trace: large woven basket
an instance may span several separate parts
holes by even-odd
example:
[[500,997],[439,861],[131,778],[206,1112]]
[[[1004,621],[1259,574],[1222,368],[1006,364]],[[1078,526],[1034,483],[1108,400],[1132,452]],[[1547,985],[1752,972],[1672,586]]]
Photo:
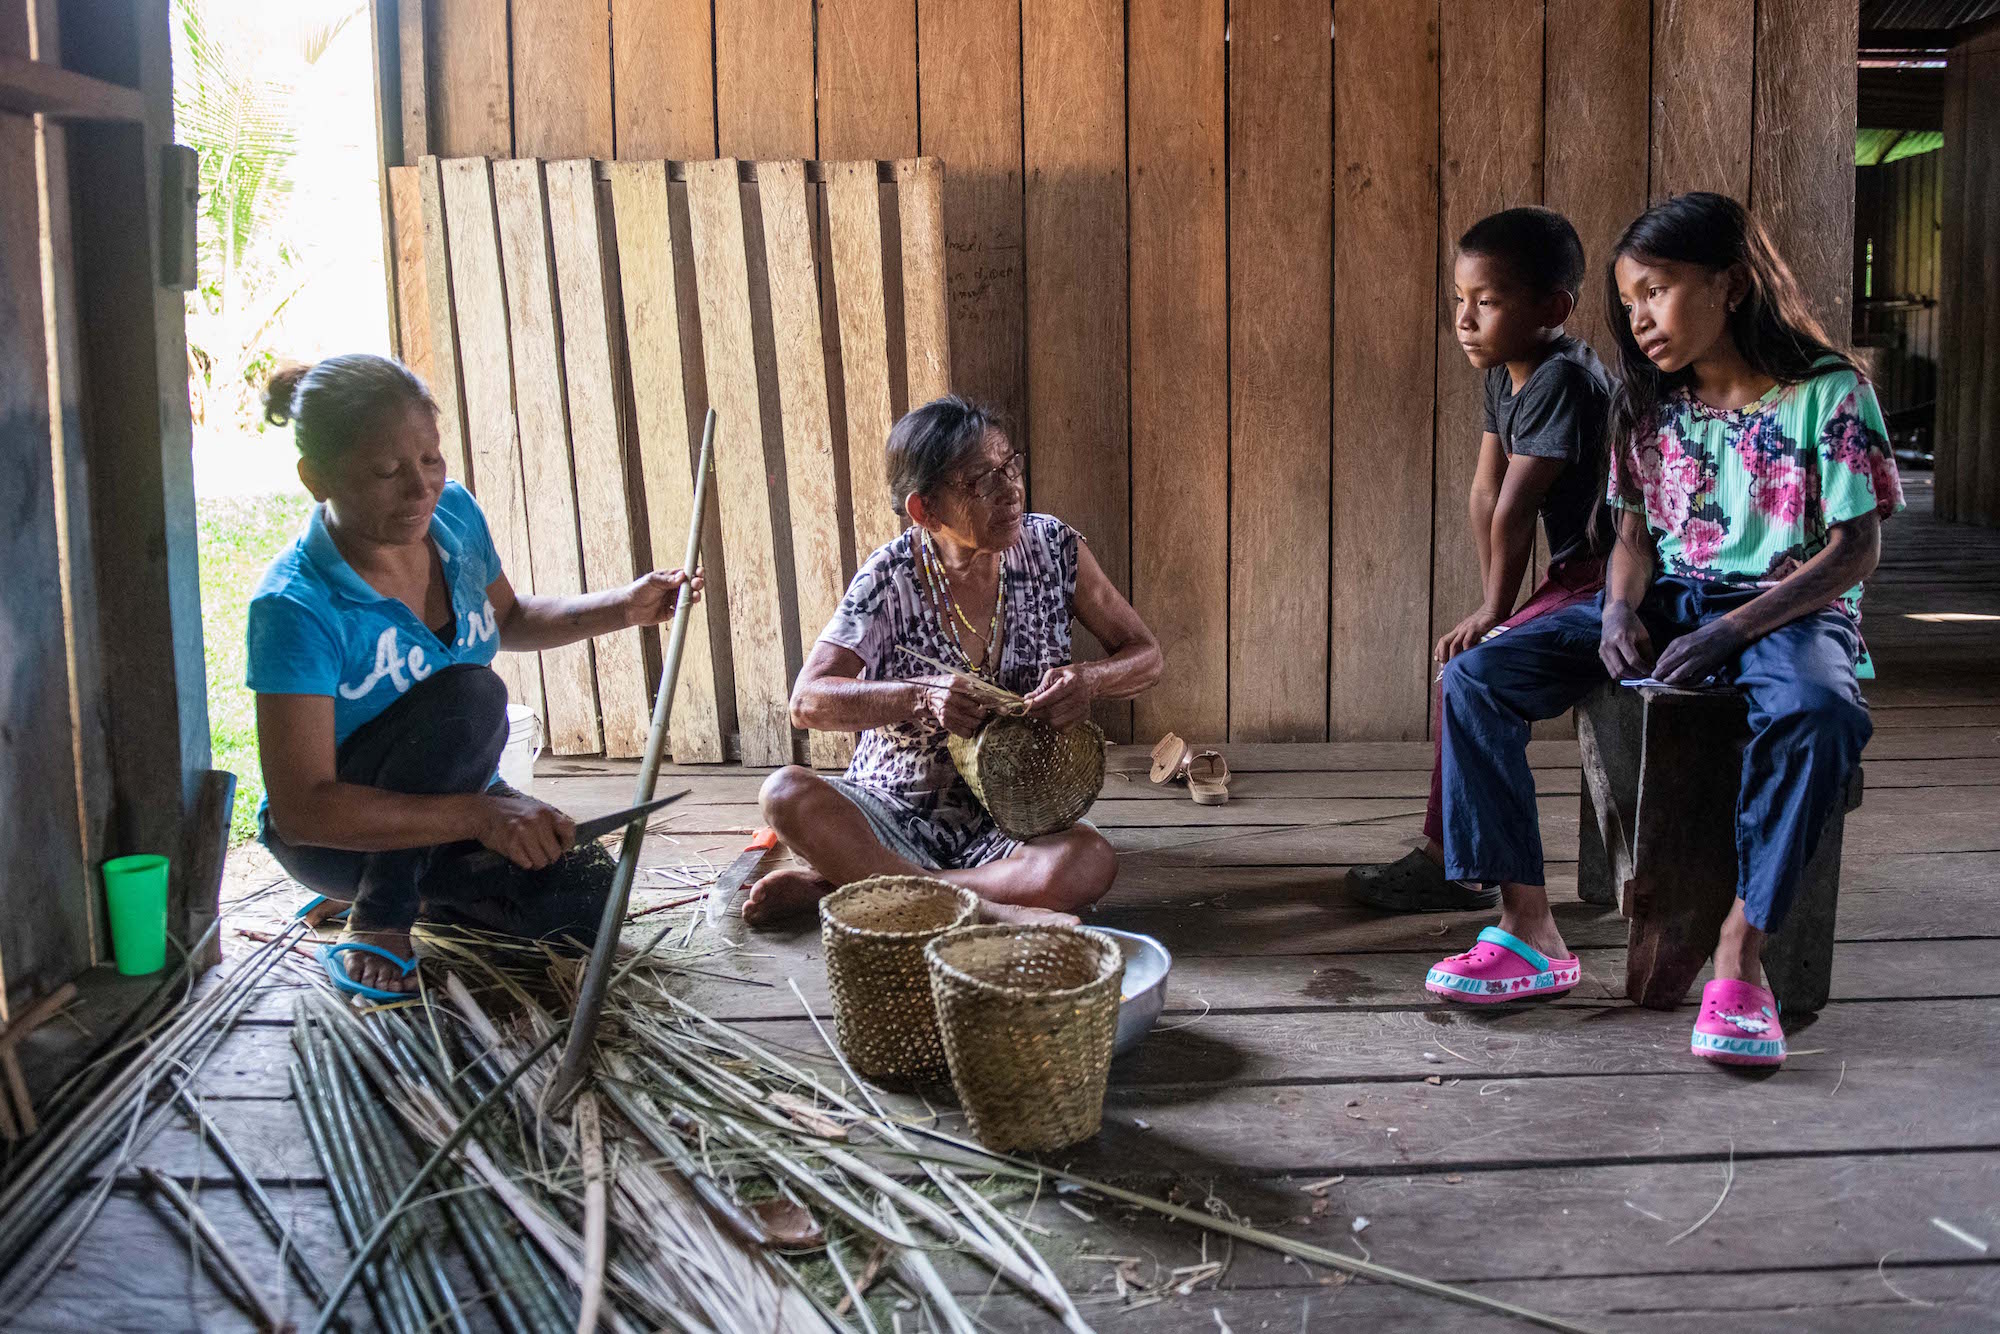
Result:
[[954,1086],[977,1140],[995,1150],[1053,1150],[1088,1138],[1099,1129],[1118,1013],[1124,958],[1118,944],[1103,934],[1080,927],[991,925],[964,928],[933,940],[925,949],[941,1032]]
[[996,716],[970,738],[951,736],[948,743],[955,767],[1004,833],[1020,841],[1067,829],[1083,816],[1103,789],[1105,769],[1105,738],[1100,728],[1087,720],[1061,730],[1035,718]]
[[944,1079],[947,1069],[936,1020],[924,950],[930,940],[974,920],[979,900],[970,890],[923,876],[880,876],[847,885],[820,901],[822,936],[840,1049],[861,1074],[877,1078]]

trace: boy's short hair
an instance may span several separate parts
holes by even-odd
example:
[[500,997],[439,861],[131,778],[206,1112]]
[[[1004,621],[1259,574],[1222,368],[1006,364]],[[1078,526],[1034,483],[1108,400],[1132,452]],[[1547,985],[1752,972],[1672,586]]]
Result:
[[1475,223],[1458,241],[1458,252],[1499,260],[1520,281],[1541,296],[1563,291],[1577,297],[1584,274],[1585,257],[1580,238],[1570,221],[1561,213],[1544,207],[1524,206],[1497,212]]

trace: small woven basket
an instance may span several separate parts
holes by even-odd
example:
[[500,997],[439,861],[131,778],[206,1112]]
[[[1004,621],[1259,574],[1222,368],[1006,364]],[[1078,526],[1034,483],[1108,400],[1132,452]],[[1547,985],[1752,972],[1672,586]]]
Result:
[[979,899],[969,890],[923,876],[880,876],[847,885],[820,901],[822,935],[839,1047],[860,1073],[874,1078],[943,1079],[948,1070],[938,1030],[924,950],[930,940],[974,920]]
[[953,1083],[976,1139],[994,1150],[1054,1150],[1090,1137],[1099,1129],[1118,1014],[1124,958],[1113,939],[1082,927],[989,925],[963,928],[932,941],[925,949],[938,1018]]
[[1105,738],[1100,728],[1087,720],[1060,730],[1040,720],[1021,717],[995,716],[971,738],[950,737],[948,743],[954,765],[1003,833],[1022,841],[1069,828],[1092,806],[1102,789],[1105,775]]

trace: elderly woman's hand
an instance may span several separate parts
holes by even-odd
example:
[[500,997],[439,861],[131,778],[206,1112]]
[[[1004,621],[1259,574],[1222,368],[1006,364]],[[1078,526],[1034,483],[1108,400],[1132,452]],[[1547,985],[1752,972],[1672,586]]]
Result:
[[1025,698],[1027,716],[1039,719],[1057,728],[1066,728],[1088,717],[1095,692],[1086,674],[1072,664],[1046,670],[1038,687]]
[[629,626],[641,627],[660,624],[673,616],[681,586],[685,583],[691,584],[692,601],[699,601],[704,584],[703,572],[698,568],[691,579],[681,570],[653,571],[635,581],[624,590],[626,621]]
[[921,714],[941,725],[954,735],[968,738],[976,733],[992,712],[991,708],[962,678],[954,676],[936,676],[918,680]]

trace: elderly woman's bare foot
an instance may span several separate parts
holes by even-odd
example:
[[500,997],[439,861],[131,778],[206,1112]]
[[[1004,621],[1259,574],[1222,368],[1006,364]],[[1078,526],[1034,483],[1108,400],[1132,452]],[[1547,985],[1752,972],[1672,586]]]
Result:
[[1078,925],[1080,919],[1075,915],[1041,908],[995,902],[982,899],[979,906],[980,919],[985,922],[1012,925]]
[[810,870],[782,869],[765,874],[750,890],[742,908],[742,917],[746,924],[754,928],[770,926],[813,909],[819,901],[835,888],[830,882]]

